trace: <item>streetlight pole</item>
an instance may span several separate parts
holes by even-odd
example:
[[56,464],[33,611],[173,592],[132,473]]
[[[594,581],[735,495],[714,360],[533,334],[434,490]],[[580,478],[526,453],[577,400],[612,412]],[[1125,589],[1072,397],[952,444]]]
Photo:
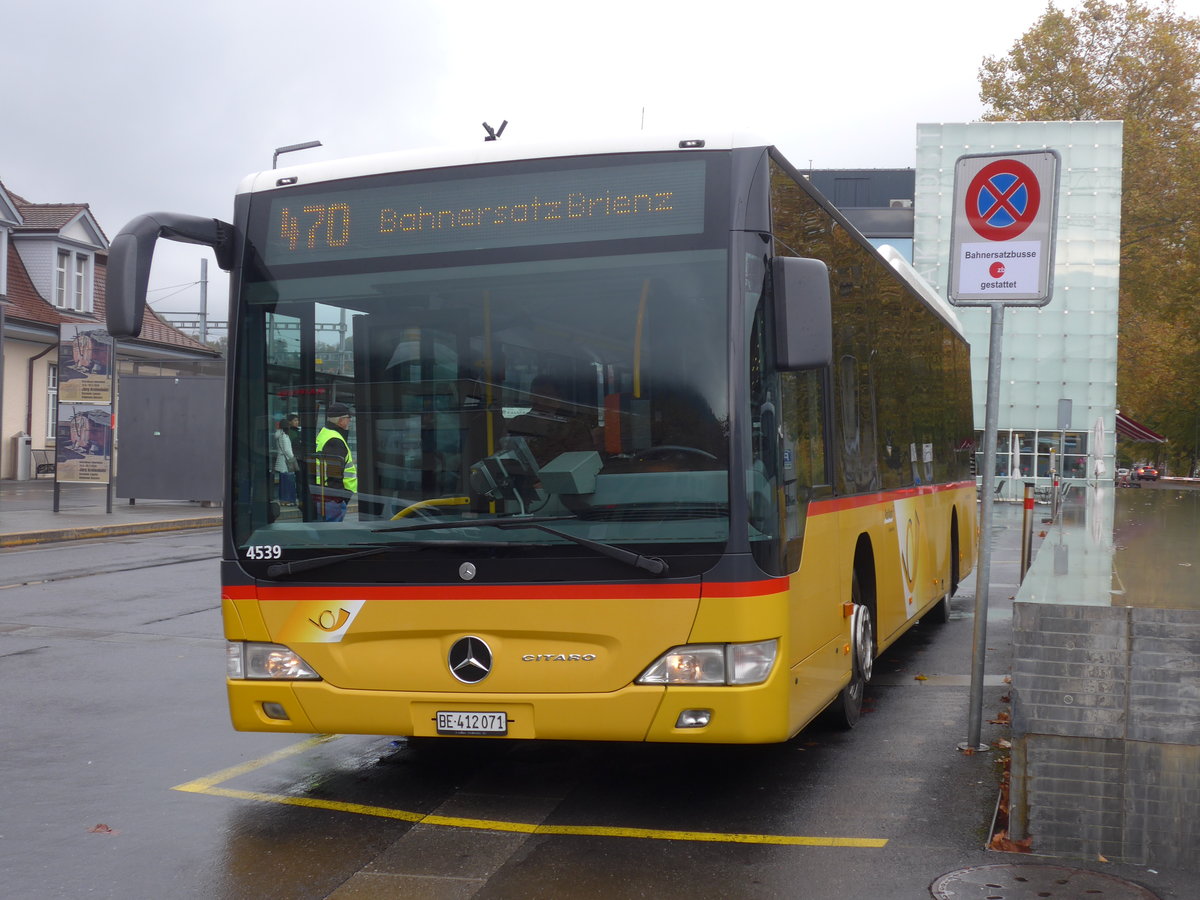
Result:
[[207,344],[208,329],[207,320],[207,258],[202,257],[200,261],[201,265],[200,292],[199,333],[200,343]]

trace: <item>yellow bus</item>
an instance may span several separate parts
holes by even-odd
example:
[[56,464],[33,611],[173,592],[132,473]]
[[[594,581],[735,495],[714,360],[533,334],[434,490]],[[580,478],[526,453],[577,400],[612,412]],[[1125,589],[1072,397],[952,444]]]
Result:
[[[248,731],[678,742],[784,742],[825,710],[852,727],[877,655],[920,619],[945,618],[956,585],[974,566],[977,541],[969,351],[953,311],[892,252],[875,250],[775,148],[723,139],[640,140],[617,146],[524,148],[496,141],[457,151],[396,153],[266,171],[243,180],[230,222],[167,213],[138,217],[113,241],[108,288],[108,329],[118,337],[138,334],[153,244],[161,237],[210,245],[231,277],[222,612],[228,647],[227,689],[233,727]],[[278,430],[293,444],[295,464],[281,458]]]

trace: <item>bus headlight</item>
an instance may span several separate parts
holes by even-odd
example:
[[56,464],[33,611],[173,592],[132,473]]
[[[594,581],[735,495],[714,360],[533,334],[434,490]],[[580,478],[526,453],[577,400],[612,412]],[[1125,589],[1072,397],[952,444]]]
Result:
[[767,641],[733,644],[708,644],[686,645],[673,648],[653,662],[635,682],[639,684],[690,685],[746,685],[762,683],[769,676],[777,654],[778,640],[772,639]]
[[777,655],[778,641],[773,639],[767,641],[728,645],[727,664],[729,675],[729,683],[736,685],[761,683],[767,679],[772,669]]
[[244,642],[227,642],[227,677],[234,680],[255,679],[286,680],[320,680],[320,676],[297,654],[286,646],[272,643]]

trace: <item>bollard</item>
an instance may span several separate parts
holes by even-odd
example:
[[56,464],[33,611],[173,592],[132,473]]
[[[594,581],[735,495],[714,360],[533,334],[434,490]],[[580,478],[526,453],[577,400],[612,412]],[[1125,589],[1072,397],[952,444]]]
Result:
[[32,462],[31,437],[22,431],[14,435],[15,466],[15,481],[28,481],[36,472],[36,467]]
[[1021,548],[1020,577],[1022,583],[1031,563],[1032,539],[1034,504],[1034,491],[1035,487],[1033,483],[1026,482],[1024,486],[1024,505]]

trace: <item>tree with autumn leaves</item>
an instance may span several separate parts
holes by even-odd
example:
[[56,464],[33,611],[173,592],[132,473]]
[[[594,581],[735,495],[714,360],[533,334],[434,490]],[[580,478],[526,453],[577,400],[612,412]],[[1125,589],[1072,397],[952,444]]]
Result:
[[1200,20],[1175,13],[1172,3],[1084,1],[1070,13],[1049,4],[1040,19],[1001,57],[985,57],[979,73],[985,121],[1123,120],[1124,143],[1117,402],[1122,412],[1169,437],[1170,443],[1157,450],[1175,473],[1190,473],[1200,455],[1200,250]]

